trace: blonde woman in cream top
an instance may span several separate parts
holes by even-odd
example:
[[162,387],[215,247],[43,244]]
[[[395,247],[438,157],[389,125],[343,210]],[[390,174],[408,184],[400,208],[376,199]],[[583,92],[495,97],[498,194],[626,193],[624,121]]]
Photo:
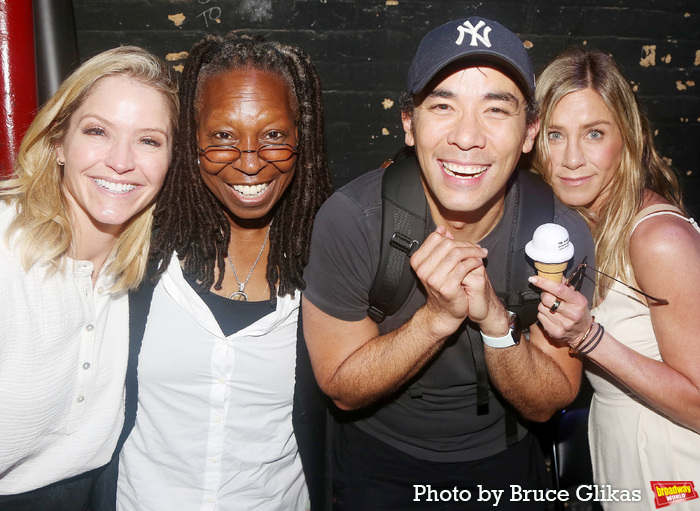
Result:
[[[571,355],[582,358],[595,391],[591,407],[589,430],[595,484],[611,486],[622,499],[600,502],[606,510],[652,510],[669,501],[653,490],[653,481],[676,481],[680,487],[690,480],[700,484],[700,314],[696,313],[700,297],[700,229],[684,210],[676,176],[655,150],[651,128],[630,87],[609,55],[595,50],[572,49],[557,57],[538,79],[537,98],[541,105],[541,130],[534,164],[562,201],[577,208],[588,222],[596,243],[596,265],[605,275],[589,269],[585,278],[595,278],[597,286],[592,312],[584,297],[571,286],[531,279],[542,290],[539,321],[555,341],[569,344]],[[698,500],[674,501],[674,510],[698,509]]]

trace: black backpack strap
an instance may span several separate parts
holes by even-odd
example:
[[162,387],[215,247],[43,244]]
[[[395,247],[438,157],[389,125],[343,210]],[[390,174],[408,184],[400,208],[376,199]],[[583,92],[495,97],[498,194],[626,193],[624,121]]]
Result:
[[151,260],[148,264],[146,274],[137,289],[129,292],[129,336],[130,340],[128,362],[125,386],[125,420],[123,429],[118,441],[115,456],[120,451],[128,435],[135,424],[138,404],[138,389],[137,368],[140,351],[154,291],[156,284],[153,280],[157,267],[157,263]]
[[[502,299],[507,309],[517,314],[523,326],[529,326],[537,322],[537,309],[540,299],[539,292],[528,284],[527,278],[534,273],[524,252],[525,244],[530,241],[534,232],[541,224],[554,221],[554,198],[552,190],[537,176],[528,171],[516,171],[512,193],[516,193],[515,202],[514,221],[509,242],[506,273],[506,289]],[[506,442],[509,447],[518,442],[517,416],[510,406],[505,407]]]
[[525,245],[530,241],[535,230],[542,224],[552,222],[554,218],[554,196],[550,187],[539,177],[529,172],[520,170],[516,172],[511,192],[516,194],[515,202],[514,221],[511,232],[506,272],[506,284],[504,292],[497,294],[507,309],[518,315],[524,328],[533,324],[537,321],[537,309],[540,299],[539,291],[528,283],[527,279],[535,273],[524,252]]
[[473,339],[470,331],[465,325],[463,327],[470,339],[470,348],[475,363],[476,381],[476,390],[477,406],[476,411],[477,415],[484,415],[489,413],[489,393],[490,385],[483,344],[482,339],[477,335],[477,339]]
[[[513,220],[511,225],[505,271],[506,279],[505,291],[497,294],[507,309],[517,314],[523,326],[530,326],[537,321],[537,308],[540,300],[539,293],[528,283],[527,278],[534,273],[525,256],[524,248],[538,226],[544,223],[552,222],[554,217],[554,197],[551,188],[535,175],[525,171],[516,171],[509,193],[515,194],[514,202]],[[477,377],[477,413],[488,413],[488,382],[483,381],[487,373],[483,344],[479,342],[471,342],[472,352],[475,361]],[[506,405],[505,412],[506,442],[509,447],[518,442],[517,416],[510,407]]]
[[129,345],[128,362],[125,379],[125,420],[110,463],[103,468],[93,471],[97,475],[94,479],[90,490],[89,503],[89,509],[96,511],[116,511],[116,499],[119,459],[119,454],[125,441],[135,424],[138,405],[138,393],[137,364],[155,285],[152,279],[157,267],[153,261],[148,262],[146,275],[137,289],[130,291],[128,296],[129,306]]
[[409,258],[429,234],[429,213],[427,201],[420,177],[420,169],[414,158],[401,158],[386,168],[382,181],[382,226],[379,265],[369,295],[368,317],[380,324],[386,317],[395,313],[405,303],[416,284],[416,280],[410,266]]

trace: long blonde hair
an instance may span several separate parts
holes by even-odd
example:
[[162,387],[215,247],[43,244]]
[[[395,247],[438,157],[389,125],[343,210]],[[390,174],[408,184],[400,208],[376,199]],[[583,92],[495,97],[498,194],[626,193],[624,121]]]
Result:
[[[645,189],[653,190],[674,205],[683,210],[681,191],[675,173],[662,159],[654,145],[651,127],[643,108],[611,56],[598,50],[572,48],[559,55],[547,67],[538,79],[536,91],[536,101],[540,109],[541,127],[536,140],[536,149],[532,168],[547,180],[551,161],[547,133],[555,107],[563,97],[569,93],[589,88],[597,92],[613,116],[620,129],[623,141],[623,152],[620,164],[610,184],[610,192],[600,214],[596,215],[586,207],[576,208],[585,218],[594,237],[596,248],[596,266],[604,272],[622,279],[631,284],[633,279],[629,251],[629,241],[632,231],[634,217],[642,207]],[[606,278],[598,281],[594,304],[600,303],[606,295],[612,281]]]
[[[0,197],[7,203],[16,204],[18,214],[7,231],[5,242],[13,244],[26,271],[39,262],[47,263],[51,272],[62,268],[73,244],[73,231],[71,213],[62,187],[63,173],[56,160],[55,147],[66,135],[71,117],[81,106],[99,80],[111,76],[126,76],[154,89],[163,96],[169,113],[172,141],[177,137],[177,121],[179,113],[178,86],[173,72],[162,60],[140,47],[125,46],[103,52],[86,61],[65,80],[54,95],[39,111],[23,139],[18,152],[11,179],[1,182]],[[105,271],[115,277],[114,291],[136,288],[144,275],[149,252],[153,204],[133,217],[119,237],[108,259],[109,263]]]

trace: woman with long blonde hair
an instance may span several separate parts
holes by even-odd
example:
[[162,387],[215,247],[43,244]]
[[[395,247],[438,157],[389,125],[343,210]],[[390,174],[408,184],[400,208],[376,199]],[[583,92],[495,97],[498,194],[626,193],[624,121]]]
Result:
[[135,402],[125,399],[125,378],[129,364],[137,355],[129,352],[129,290],[137,287],[144,274],[148,256],[154,203],[170,163],[172,143],[177,134],[178,101],[176,80],[164,62],[139,47],[123,47],[103,52],[84,63],[62,83],[55,95],[41,108],[21,144],[12,177],[0,184],[0,326],[0,508],[10,510],[76,510],[100,508],[96,484],[134,422]]
[[[597,285],[593,311],[575,286],[552,283],[534,276],[531,282],[543,289],[538,319],[551,336],[569,345],[572,356],[585,358],[587,373],[595,391],[591,405],[589,435],[595,483],[627,490],[633,503],[603,502],[605,509],[654,509],[653,481],[700,481],[700,363],[700,317],[695,310],[700,297],[700,229],[684,209],[676,176],[655,149],[650,125],[628,82],[623,77],[611,56],[596,50],[571,49],[553,60],[539,78],[536,95],[541,109],[541,126],[534,165],[563,202],[578,209],[588,222],[595,239],[597,270],[581,264],[578,275],[596,279]],[[675,503],[674,509],[686,509],[683,503]]]

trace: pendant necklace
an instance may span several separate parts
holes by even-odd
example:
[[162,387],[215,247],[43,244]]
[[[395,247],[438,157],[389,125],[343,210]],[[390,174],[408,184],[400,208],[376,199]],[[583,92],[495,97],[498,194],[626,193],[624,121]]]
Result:
[[235,278],[239,286],[238,291],[233,293],[229,296],[229,299],[237,301],[248,301],[248,297],[244,290],[252,274],[260,259],[266,245],[270,233],[271,223],[270,223],[263,243],[259,253],[244,283],[241,283],[229,254],[227,256]]

